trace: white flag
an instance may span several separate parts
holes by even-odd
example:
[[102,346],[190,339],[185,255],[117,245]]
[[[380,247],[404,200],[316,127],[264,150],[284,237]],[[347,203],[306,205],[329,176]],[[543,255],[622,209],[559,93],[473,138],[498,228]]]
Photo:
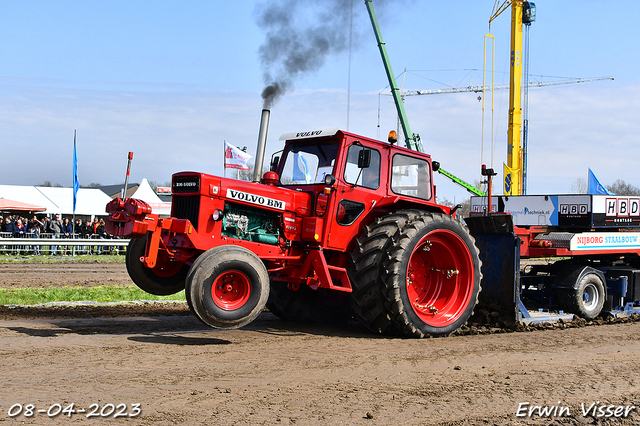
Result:
[[225,168],[232,168],[236,169],[249,170],[248,163],[252,156],[225,141]]

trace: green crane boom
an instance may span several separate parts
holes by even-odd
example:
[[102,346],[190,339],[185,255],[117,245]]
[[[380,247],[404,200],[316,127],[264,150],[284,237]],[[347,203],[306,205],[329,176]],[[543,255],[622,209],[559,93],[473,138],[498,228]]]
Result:
[[479,189],[457,177],[446,171],[441,168],[437,168],[437,172],[447,177],[455,183],[463,187],[469,192],[478,196],[487,196],[487,194]]
[[[407,148],[420,152],[424,152],[419,135],[411,132],[401,95],[400,90],[397,84],[386,49],[372,4],[372,0],[364,0],[370,17],[388,79],[391,91],[405,138]],[[463,187],[475,195],[486,196],[486,193],[481,191],[448,172],[438,167],[437,171]]]
[[423,153],[423,149],[418,135],[411,132],[409,124],[401,97],[399,88],[396,81],[382,36],[372,4],[372,0],[365,0],[365,2],[373,27],[389,82],[391,91],[405,137],[407,148]]

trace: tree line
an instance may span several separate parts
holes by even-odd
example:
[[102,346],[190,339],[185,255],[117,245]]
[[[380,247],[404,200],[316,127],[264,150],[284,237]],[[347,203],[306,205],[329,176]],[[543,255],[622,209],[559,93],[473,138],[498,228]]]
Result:
[[[616,195],[640,196],[640,188],[628,183],[621,179],[617,179],[613,184],[609,185],[604,185],[607,190]],[[588,184],[586,180],[582,178],[577,178],[573,183],[571,189],[571,193],[584,194],[588,193]]]

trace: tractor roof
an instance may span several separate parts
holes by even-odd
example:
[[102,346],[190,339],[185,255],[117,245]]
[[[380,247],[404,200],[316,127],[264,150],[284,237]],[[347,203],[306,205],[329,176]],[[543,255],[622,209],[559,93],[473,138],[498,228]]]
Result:
[[288,133],[283,134],[280,136],[280,140],[290,140],[312,138],[330,136],[336,135],[342,129],[336,128],[331,128],[329,129],[323,129],[307,131]]
[[[366,139],[367,141],[382,145],[389,145],[389,143],[345,131],[339,128],[329,128],[327,129],[321,129],[306,131],[287,133],[281,135],[279,140],[291,141],[298,140],[312,139],[335,136],[339,133],[360,139]],[[429,154],[419,152],[394,144],[392,149],[399,151],[404,151],[413,155],[419,155],[431,158]]]

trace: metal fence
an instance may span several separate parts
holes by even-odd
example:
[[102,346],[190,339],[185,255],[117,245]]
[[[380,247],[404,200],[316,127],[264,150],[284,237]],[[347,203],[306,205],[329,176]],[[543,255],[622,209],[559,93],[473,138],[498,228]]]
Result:
[[38,238],[34,238],[29,235],[22,238],[13,238],[10,233],[0,233],[0,255],[69,255],[92,254],[124,254],[130,240],[117,238],[107,239],[102,238],[97,235],[93,235],[84,237],[74,234],[73,238],[54,238],[54,235],[48,233],[40,234]]

